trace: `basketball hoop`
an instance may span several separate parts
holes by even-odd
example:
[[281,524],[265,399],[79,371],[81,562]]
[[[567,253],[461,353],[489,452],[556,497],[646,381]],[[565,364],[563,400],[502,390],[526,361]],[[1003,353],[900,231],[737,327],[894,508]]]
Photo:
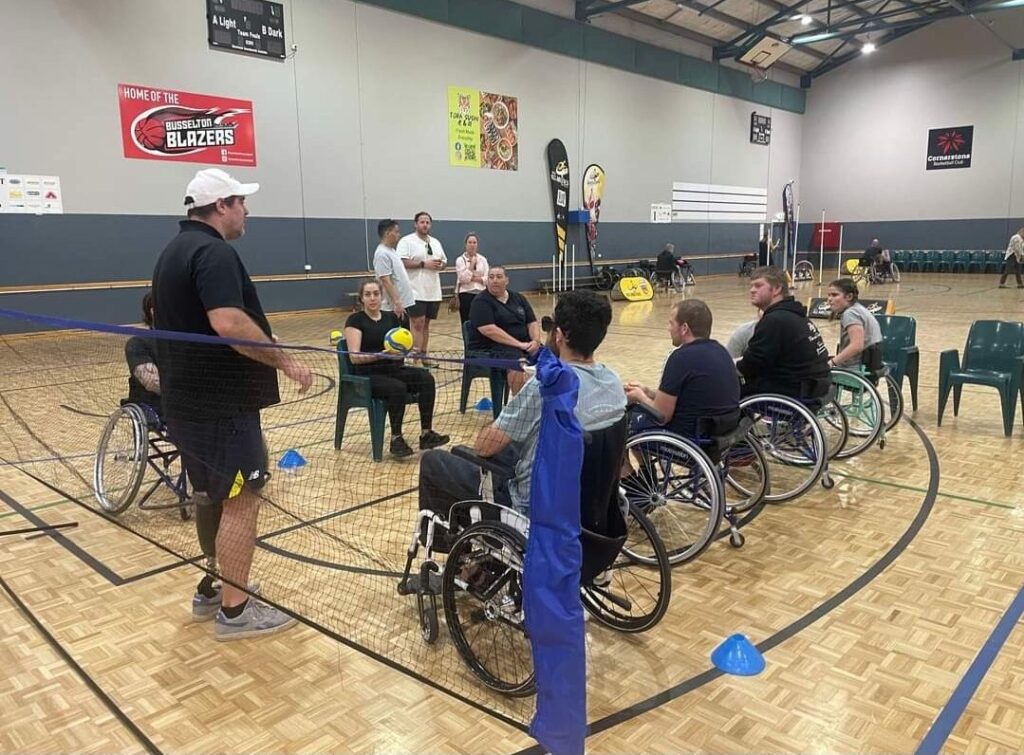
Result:
[[751,79],[755,84],[765,82],[768,78],[768,69],[759,67],[760,66],[749,64],[745,64],[749,70]]

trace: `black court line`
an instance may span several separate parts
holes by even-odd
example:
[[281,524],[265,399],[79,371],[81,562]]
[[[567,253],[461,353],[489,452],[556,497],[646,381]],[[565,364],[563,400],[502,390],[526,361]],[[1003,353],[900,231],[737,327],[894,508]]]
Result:
[[320,516],[311,520],[301,520],[297,523],[281,529],[267,533],[258,537],[257,542],[262,543],[268,539],[292,532],[310,526],[314,526],[325,521],[400,497],[416,491],[416,486],[388,495]]
[[311,565],[360,575],[384,577],[398,579],[403,578],[403,573],[395,571],[352,566],[324,560],[294,552],[280,547],[267,544],[260,541],[257,546],[269,552],[297,561]]
[[[917,514],[899,540],[876,562],[846,587],[800,618],[756,645],[760,652],[765,653],[790,639],[834,610],[855,595],[870,583],[898,558],[916,537],[931,514],[938,493],[940,470],[937,454],[929,438],[913,419],[904,416],[921,440],[928,457],[930,473],[928,488]],[[599,719],[588,725],[588,737],[610,729],[675,700],[724,675],[722,671],[712,667],[697,675],[622,710]],[[545,751],[537,744],[519,751],[514,755],[542,755]]]
[[71,655],[47,629],[6,582],[1,576],[0,585],[16,608],[24,615],[51,647],[107,708],[132,734],[150,755],[162,755],[161,751],[124,712],[117,704],[74,659]]
[[[345,636],[262,595],[260,599],[320,633],[380,663],[477,710],[524,734],[528,734],[528,726],[514,719],[464,695]],[[20,470],[35,481],[74,504],[136,536],[177,559],[182,557],[166,546],[144,534],[130,528],[122,522],[103,514],[44,480],[24,470]],[[98,564],[119,581],[123,579],[72,543],[68,543],[85,556],[82,560],[90,564]],[[19,511],[31,513],[0,489],[0,497]],[[59,532],[50,536],[60,538]]]

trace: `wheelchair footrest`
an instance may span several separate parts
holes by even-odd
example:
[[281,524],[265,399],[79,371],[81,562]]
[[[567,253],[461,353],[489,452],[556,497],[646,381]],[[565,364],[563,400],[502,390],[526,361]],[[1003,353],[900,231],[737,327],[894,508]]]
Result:
[[[399,586],[399,593],[404,595],[421,593],[421,574],[410,574],[403,583]],[[442,583],[441,574],[437,572],[430,572],[428,576],[428,583],[424,592],[428,594],[441,595]]]

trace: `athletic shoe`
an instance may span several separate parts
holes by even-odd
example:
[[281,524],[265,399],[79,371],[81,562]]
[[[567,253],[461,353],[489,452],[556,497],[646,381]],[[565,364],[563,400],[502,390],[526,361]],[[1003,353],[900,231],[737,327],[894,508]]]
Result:
[[999,284],[998,287],[1003,289],[1007,288],[1006,284]]
[[420,435],[419,446],[421,450],[426,450],[445,445],[450,441],[450,436],[439,434],[432,430],[429,430]]
[[[215,587],[216,594],[210,598],[197,590],[192,599],[192,621],[197,622],[202,622],[214,619],[222,606],[222,585],[218,582]],[[260,595],[260,584],[256,582],[251,582],[248,589],[249,593],[256,596]]]
[[250,598],[239,616],[235,618],[228,618],[221,609],[216,616],[215,636],[218,641],[227,641],[262,636],[278,632],[288,628],[296,623],[296,619],[254,598]]
[[414,451],[403,438],[404,437],[393,437],[390,443],[390,454],[396,458],[404,458],[413,455]]

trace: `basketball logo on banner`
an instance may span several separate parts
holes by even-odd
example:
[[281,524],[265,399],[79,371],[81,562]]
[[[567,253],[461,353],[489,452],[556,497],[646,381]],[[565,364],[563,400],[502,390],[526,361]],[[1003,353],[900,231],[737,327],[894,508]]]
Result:
[[568,157],[564,144],[558,139],[552,139],[547,146],[547,153],[551,196],[554,218],[557,260],[559,264],[564,264],[567,235],[569,196],[570,183]]
[[605,183],[605,173],[602,167],[596,164],[590,164],[584,172],[582,188],[583,209],[588,210],[588,220],[586,228],[586,236],[588,259],[592,267],[595,258],[600,258],[597,248],[597,240],[598,224]]

